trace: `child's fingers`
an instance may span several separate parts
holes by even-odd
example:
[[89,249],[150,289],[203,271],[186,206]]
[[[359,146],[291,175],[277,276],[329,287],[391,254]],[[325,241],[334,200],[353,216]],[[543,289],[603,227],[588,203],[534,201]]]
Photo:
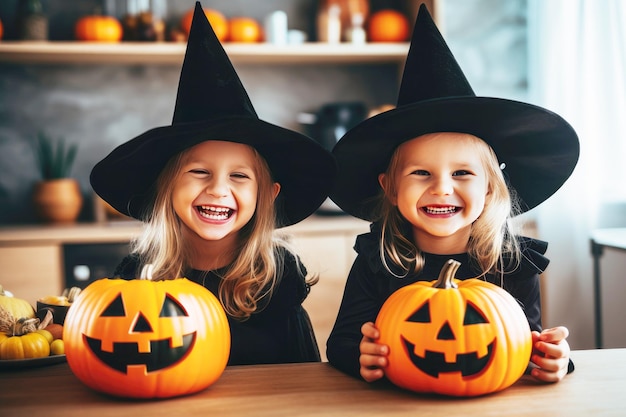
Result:
[[374,340],[378,339],[380,336],[380,334],[378,330],[372,322],[367,322],[362,325],[361,329],[361,333],[362,333],[364,337]]
[[[363,354],[363,344],[362,342],[361,354],[359,358],[360,366],[360,373],[364,380],[371,382],[379,379],[384,376],[383,368],[387,365],[387,357],[375,354]],[[366,345],[373,345],[375,344],[369,343]]]
[[570,351],[568,343],[564,339],[558,343],[549,343],[540,341],[535,344],[535,350],[541,352],[545,357],[557,359],[562,358],[568,358]]
[[389,348],[385,345],[375,343],[365,338],[360,342],[360,354],[365,355],[386,356],[389,352]]
[[539,336],[539,340],[549,343],[555,343],[565,339],[569,336],[569,332],[567,328],[562,326],[552,328],[543,330]]
[[359,360],[360,364],[362,368],[364,367],[369,369],[378,368],[384,368],[387,364],[387,358],[379,355],[375,355],[361,354]]
[[380,368],[372,369],[361,367],[360,369],[360,373],[363,379],[368,382],[372,382],[382,378],[384,376],[384,372]]
[[535,378],[541,381],[548,382],[556,382],[560,381],[564,377],[566,373],[561,370],[557,372],[548,371],[540,368],[536,368],[532,370],[531,375]]

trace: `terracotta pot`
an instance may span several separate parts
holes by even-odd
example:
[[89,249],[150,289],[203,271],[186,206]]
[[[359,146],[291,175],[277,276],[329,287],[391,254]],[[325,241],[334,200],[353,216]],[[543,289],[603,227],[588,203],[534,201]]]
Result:
[[78,182],[72,178],[57,179],[42,181],[36,184],[33,195],[33,201],[39,217],[43,220],[51,222],[74,222],[80,213],[83,203],[83,199]]

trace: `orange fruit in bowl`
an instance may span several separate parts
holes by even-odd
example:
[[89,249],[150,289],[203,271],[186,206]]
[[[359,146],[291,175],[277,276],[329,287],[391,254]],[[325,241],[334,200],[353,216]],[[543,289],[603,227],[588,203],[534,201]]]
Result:
[[368,21],[367,30],[368,42],[404,42],[408,40],[410,30],[408,18],[402,13],[396,10],[390,9],[385,9],[372,13]]
[[263,37],[263,31],[260,24],[255,19],[247,17],[234,17],[229,20],[229,41],[234,42],[253,43],[262,41]]
[[[219,41],[225,41],[228,36],[228,19],[219,11],[212,9],[204,9],[204,13],[211,25]],[[193,19],[194,9],[191,9],[185,13],[181,19],[180,24],[181,28],[188,37]]]

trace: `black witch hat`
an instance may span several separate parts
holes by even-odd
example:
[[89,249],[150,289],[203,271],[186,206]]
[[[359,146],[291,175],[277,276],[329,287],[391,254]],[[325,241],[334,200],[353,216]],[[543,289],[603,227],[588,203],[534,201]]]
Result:
[[259,119],[244,87],[206,17],[199,2],[196,2],[187,48],[181,72],[172,125],[152,129],[119,146],[93,168],[90,178],[91,184],[96,193],[117,210],[129,216],[143,220],[149,217],[154,203],[156,179],[168,160],[180,152],[206,140],[219,140],[246,144],[255,148],[266,160],[274,181],[282,185],[275,203],[277,210],[277,226],[282,227],[297,223],[312,214],[328,196],[336,171],[334,159],[331,154],[311,138],[294,131],[277,126]]
[[332,149],[338,164],[338,178],[330,197],[340,208],[356,217],[373,221],[378,197],[382,191],[378,181],[378,174],[385,172],[394,150],[402,143],[427,133],[442,132],[457,132],[471,134],[480,138],[492,147],[498,158],[509,185],[519,197],[522,211],[530,210],[545,200],[558,190],[572,173],[579,157],[579,143],[575,131],[562,117],[546,109],[522,102],[488,97],[477,97],[428,12],[426,6],[422,5],[418,14],[404,71],[396,108],[367,119],[347,132]]

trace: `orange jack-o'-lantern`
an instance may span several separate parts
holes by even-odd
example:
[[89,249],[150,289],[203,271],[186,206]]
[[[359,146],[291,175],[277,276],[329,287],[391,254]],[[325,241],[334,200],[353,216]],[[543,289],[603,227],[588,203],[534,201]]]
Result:
[[67,360],[72,371],[81,381],[95,390],[118,396],[137,398],[163,398],[193,393],[206,388],[220,377],[227,363],[230,351],[230,331],[225,313],[217,298],[205,288],[184,278],[163,281],[108,279],[95,281],[83,290],[68,312],[65,322],[63,336]]
[[507,388],[522,376],[529,362],[532,348],[532,339],[529,324],[519,304],[510,294],[500,287],[478,279],[458,280],[452,278],[460,265],[457,261],[449,260],[442,270],[437,281],[415,283],[399,289],[386,300],[376,320],[381,336],[378,342],[390,346],[389,364],[384,373],[395,385],[417,392],[434,393],[455,396],[474,396],[486,394]]

